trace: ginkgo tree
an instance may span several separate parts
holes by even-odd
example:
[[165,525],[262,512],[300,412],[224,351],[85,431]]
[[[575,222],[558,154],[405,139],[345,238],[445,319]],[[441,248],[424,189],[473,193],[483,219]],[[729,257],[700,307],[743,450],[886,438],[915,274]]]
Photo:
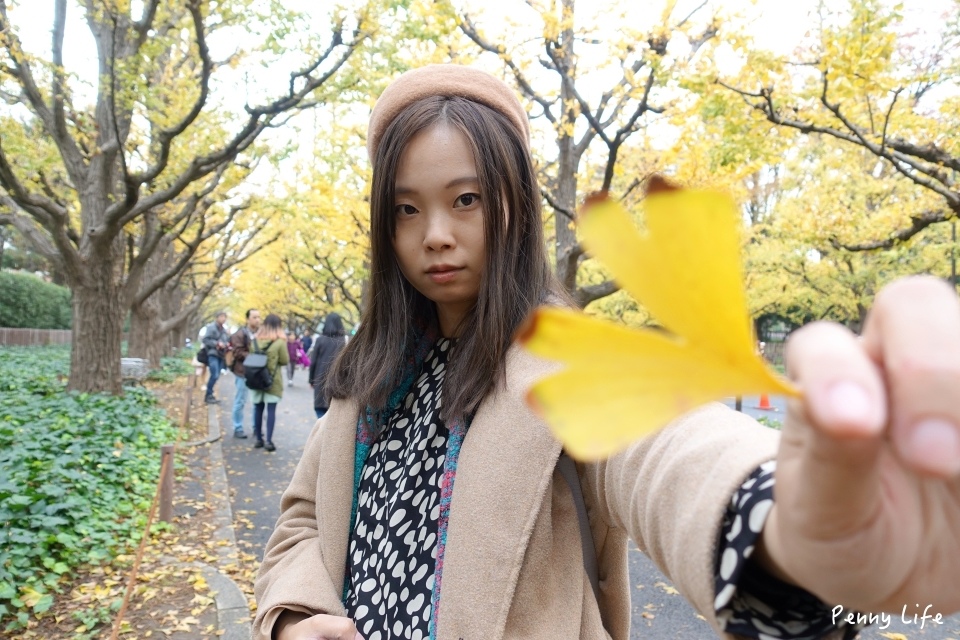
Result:
[[188,233],[164,238],[145,270],[141,286],[130,302],[130,335],[127,352],[129,356],[148,359],[153,366],[159,366],[161,357],[169,353],[172,347],[181,345],[186,325],[198,312],[216,287],[221,284],[225,274],[279,239],[279,233],[270,234],[265,223],[268,218],[260,210],[256,201],[246,200],[238,204],[204,202],[197,207],[196,217]]
[[[16,226],[42,254],[63,264],[74,302],[74,323],[69,387],[77,390],[120,392],[121,331],[125,313],[154,251],[181,220],[161,218],[163,204],[202,190],[204,182],[226,165],[243,160],[262,133],[281,125],[294,113],[317,104],[338,93],[338,71],[365,36],[365,24],[372,8],[364,4],[356,15],[331,7],[329,23],[318,27],[280,1],[241,0],[131,3],[123,0],[71,3],[55,0],[50,58],[37,55],[21,39],[18,20],[28,8],[0,0],[0,90],[6,100],[18,107],[5,122],[0,143],[0,223]],[[97,69],[92,104],[85,103],[83,79],[65,68],[64,46],[67,30],[86,26],[93,37]],[[285,86],[261,91],[248,86],[245,99],[223,88],[242,82],[240,72],[255,74],[268,67],[271,78],[286,77]],[[41,166],[26,160],[38,145],[27,132],[35,132],[56,151],[55,162]],[[128,232],[140,238],[133,259],[127,259]],[[83,18],[68,21],[68,5]]]
[[905,6],[880,0],[850,0],[844,3],[820,4],[817,27],[797,57],[779,58],[749,56],[740,77],[721,79],[722,84],[743,98],[749,107],[778,127],[843,142],[856,154],[858,149],[873,155],[884,174],[893,170],[917,187],[935,195],[920,209],[904,209],[899,217],[857,238],[834,238],[836,244],[853,251],[891,248],[919,234],[928,227],[960,216],[960,188],[956,177],[960,167],[960,143],[955,134],[960,125],[960,1],[950,0],[934,34],[910,29],[905,25]]
[[661,16],[647,24],[639,22],[637,7],[604,3],[592,9],[575,6],[574,0],[550,2],[528,1],[509,17],[511,38],[489,36],[484,24],[466,9],[460,11],[460,29],[482,51],[498,57],[505,76],[515,84],[530,106],[533,119],[547,123],[543,134],[535,134],[534,149],[540,163],[542,194],[552,213],[557,276],[581,306],[613,293],[619,287],[612,281],[578,283],[578,272],[586,253],[577,239],[575,219],[578,201],[588,192],[615,188],[623,195],[636,190],[646,175],[624,176],[618,167],[622,157],[631,153],[630,141],[670,109],[680,90],[677,79],[708,55],[720,32],[720,20],[706,2],[684,11],[676,2],[663,2]]
[[926,210],[937,205],[937,195],[920,188],[867,150],[843,148],[839,142],[801,139],[795,157],[784,163],[776,203],[771,216],[748,229],[751,240],[747,246],[749,287],[752,307],[759,314],[776,308],[778,314],[799,323],[815,319],[830,319],[844,322],[855,329],[860,329],[877,291],[896,277],[924,273],[946,276],[949,269],[949,236],[944,225],[930,227],[893,246],[867,250],[850,249],[865,238],[881,236],[909,212]]

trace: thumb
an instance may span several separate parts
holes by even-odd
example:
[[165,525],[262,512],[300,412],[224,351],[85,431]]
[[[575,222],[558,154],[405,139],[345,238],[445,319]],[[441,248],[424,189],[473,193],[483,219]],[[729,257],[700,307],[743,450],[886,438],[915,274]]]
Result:
[[778,477],[795,478],[795,482],[782,485],[778,478],[777,499],[781,514],[795,513],[807,534],[822,538],[835,538],[859,529],[875,515],[881,500],[880,466],[879,462],[887,419],[887,398],[881,373],[853,334],[841,326],[828,323],[813,323],[796,332],[788,344],[787,355],[790,376],[797,381],[804,393],[804,398],[791,401],[781,445],[784,454],[778,464]]

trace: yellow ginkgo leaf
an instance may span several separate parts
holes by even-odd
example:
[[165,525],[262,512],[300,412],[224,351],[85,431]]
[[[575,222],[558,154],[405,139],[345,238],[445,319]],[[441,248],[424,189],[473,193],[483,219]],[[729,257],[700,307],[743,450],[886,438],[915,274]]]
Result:
[[519,337],[529,352],[566,364],[564,370],[535,384],[527,400],[546,419],[571,455],[582,460],[600,459],[614,453],[699,405],[731,395],[774,393],[796,395],[798,391],[771,371],[755,350],[742,285],[735,205],[726,197],[717,193],[678,190],[653,193],[646,200],[647,237],[641,236],[620,203],[607,198],[589,203],[579,225],[586,248],[610,269],[619,283],[651,312],[667,331],[633,330],[567,309],[540,307]]

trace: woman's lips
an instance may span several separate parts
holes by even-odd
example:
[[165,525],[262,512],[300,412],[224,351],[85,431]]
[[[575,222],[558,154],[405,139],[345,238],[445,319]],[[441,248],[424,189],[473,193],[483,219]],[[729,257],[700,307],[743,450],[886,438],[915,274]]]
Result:
[[439,284],[447,283],[456,278],[458,274],[462,271],[462,268],[444,266],[442,267],[436,267],[427,271],[427,275],[434,283]]

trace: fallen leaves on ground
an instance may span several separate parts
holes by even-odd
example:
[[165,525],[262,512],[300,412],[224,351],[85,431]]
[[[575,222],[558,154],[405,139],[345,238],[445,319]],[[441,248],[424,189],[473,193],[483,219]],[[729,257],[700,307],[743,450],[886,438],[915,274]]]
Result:
[[658,587],[662,590],[669,595],[678,595],[679,593],[677,589],[670,585],[664,582],[660,581],[661,582],[656,582],[654,586]]

